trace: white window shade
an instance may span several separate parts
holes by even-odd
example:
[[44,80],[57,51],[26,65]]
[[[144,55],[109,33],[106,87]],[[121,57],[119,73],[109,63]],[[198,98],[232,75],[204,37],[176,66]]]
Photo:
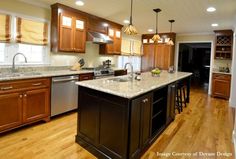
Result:
[[0,41],[3,42],[9,42],[11,37],[10,30],[10,17],[9,15],[1,14],[0,15]]
[[16,24],[17,30],[16,42],[21,43],[33,44],[38,45],[47,45],[48,43],[48,25],[47,23],[30,20],[25,19],[21,18],[17,18],[17,26]]
[[122,39],[121,46],[121,54],[124,55],[130,55],[131,53],[131,41],[126,39]]
[[142,55],[141,48],[142,44],[141,41],[135,40],[133,42],[132,53],[133,55],[137,55],[138,56]]

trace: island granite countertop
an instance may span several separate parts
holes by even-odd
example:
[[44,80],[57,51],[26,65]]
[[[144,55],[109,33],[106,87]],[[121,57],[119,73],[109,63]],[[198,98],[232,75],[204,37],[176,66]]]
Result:
[[[150,91],[169,84],[192,75],[192,73],[182,72],[168,73],[167,71],[163,71],[160,75],[160,77],[153,77],[150,72],[142,73],[141,76],[141,80],[139,81],[136,80],[124,82],[113,81],[114,77],[87,81],[77,82],[76,83],[77,85],[103,92],[122,97],[130,99]],[[127,76],[122,76],[120,77],[115,77],[118,78],[127,78]]]

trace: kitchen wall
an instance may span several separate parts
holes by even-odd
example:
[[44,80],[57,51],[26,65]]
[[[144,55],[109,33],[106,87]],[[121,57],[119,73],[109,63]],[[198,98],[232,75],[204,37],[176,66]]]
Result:
[[[234,34],[234,45],[233,49],[234,51],[233,56],[232,67],[233,65],[232,69],[231,84],[231,97],[229,101],[230,101],[230,106],[234,107],[235,109],[236,107],[236,97],[235,99],[236,91],[236,27],[235,25]],[[236,130],[236,124],[235,126],[235,132]]]

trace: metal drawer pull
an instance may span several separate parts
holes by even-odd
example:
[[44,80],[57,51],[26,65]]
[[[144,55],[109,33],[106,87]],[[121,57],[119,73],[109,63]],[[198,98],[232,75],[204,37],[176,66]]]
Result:
[[32,84],[32,86],[39,86],[43,84],[41,83],[34,83],[36,84]]
[[75,81],[76,80],[77,82],[78,78],[74,77],[76,78],[73,78],[63,79],[53,80],[54,83],[60,82],[64,82]]
[[89,77],[84,77],[81,79],[85,80],[89,79]]
[[27,94],[24,94],[24,97],[27,97]]
[[5,91],[3,90],[9,90],[14,88],[11,86],[7,87],[1,87],[1,90]]
[[18,96],[21,98],[24,96],[22,95]]

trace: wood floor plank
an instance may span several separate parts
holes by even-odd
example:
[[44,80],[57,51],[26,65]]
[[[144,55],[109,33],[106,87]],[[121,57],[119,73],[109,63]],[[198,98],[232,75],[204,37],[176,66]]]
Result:
[[[196,90],[191,90],[191,101],[181,114],[177,114],[175,121],[171,123],[168,127],[148,150],[142,157],[142,159],[165,159],[168,157],[158,157],[156,153],[187,152],[191,153],[198,152],[228,152],[233,153],[233,145],[231,140],[231,136],[233,127],[233,117],[231,109],[230,109],[227,101],[219,99],[212,98],[202,91]],[[95,159],[95,157],[75,142],[75,138],[77,126],[77,113],[72,113],[54,119],[50,122],[46,123],[40,123],[15,130],[0,135],[0,159],[46,159]],[[225,157],[219,156],[221,157],[211,157],[208,159],[234,159],[234,156]],[[192,159],[193,157],[182,156],[176,157],[171,156],[167,158],[180,159],[185,159],[189,158]],[[196,159],[200,159],[205,158],[197,156]]]

